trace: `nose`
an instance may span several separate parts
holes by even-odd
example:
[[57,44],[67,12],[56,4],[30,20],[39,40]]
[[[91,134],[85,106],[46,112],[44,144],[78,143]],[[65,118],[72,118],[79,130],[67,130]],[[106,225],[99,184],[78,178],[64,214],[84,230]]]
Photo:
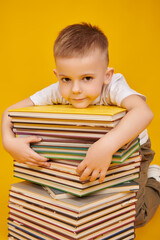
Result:
[[75,80],[73,83],[72,88],[72,92],[78,94],[76,93],[81,93],[81,88],[80,84],[78,80]]

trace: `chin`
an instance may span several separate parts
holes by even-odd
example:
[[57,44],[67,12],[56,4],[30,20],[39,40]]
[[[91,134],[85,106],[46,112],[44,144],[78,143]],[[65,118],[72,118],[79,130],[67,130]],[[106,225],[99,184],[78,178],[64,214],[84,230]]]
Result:
[[86,108],[91,104],[81,103],[75,103],[77,104],[73,104],[72,103],[73,107],[78,108]]

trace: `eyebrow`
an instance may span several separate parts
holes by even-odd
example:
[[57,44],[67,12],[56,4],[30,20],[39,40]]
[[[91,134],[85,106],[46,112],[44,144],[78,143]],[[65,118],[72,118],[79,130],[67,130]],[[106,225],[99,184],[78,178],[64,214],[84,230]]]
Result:
[[[93,73],[85,73],[81,75],[81,77],[90,75],[95,76],[95,74]],[[67,76],[69,76],[62,73],[60,73],[59,76],[64,76],[62,77]]]
[[68,76],[64,74],[59,73],[61,74],[57,74],[60,76]]
[[80,76],[85,76],[88,75],[86,76],[90,75],[95,76],[95,73],[86,73]]

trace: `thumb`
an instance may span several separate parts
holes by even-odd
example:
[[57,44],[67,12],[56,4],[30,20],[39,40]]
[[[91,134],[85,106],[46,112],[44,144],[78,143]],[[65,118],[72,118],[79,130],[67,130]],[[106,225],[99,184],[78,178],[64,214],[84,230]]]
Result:
[[26,138],[26,142],[29,143],[39,142],[43,139],[41,137],[37,136],[30,136]]

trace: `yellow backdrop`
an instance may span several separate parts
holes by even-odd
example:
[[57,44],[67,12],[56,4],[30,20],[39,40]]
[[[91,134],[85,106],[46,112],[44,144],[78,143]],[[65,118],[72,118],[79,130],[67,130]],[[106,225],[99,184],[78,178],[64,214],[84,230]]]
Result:
[[[72,0],[63,0],[59,1],[49,0],[0,0],[0,22],[1,26],[0,49],[1,59],[0,65],[1,69],[0,73],[1,79],[0,110],[2,115],[3,111],[9,106],[29,96],[35,92],[53,83],[55,78],[52,72],[54,65],[52,49],[54,40],[61,29],[67,25],[84,21],[98,25],[105,32],[109,39],[110,65],[115,68],[115,72],[120,72],[125,76],[131,87],[147,96],[147,101],[154,113],[154,119],[148,130],[152,141],[152,145],[156,152],[154,163],[158,163],[160,158],[159,137],[160,135],[159,118],[159,90],[160,86],[159,79],[160,33],[159,29],[160,23],[160,19],[159,15],[160,9],[160,0],[154,0],[82,0],[78,1]],[[10,184],[18,181],[12,177],[13,173],[13,163],[12,159],[3,149],[1,144],[0,192],[0,240],[7,240],[7,232],[8,196]],[[136,230],[137,240],[158,239],[160,236],[160,229],[158,228],[160,211],[159,209],[154,218],[146,227]]]

